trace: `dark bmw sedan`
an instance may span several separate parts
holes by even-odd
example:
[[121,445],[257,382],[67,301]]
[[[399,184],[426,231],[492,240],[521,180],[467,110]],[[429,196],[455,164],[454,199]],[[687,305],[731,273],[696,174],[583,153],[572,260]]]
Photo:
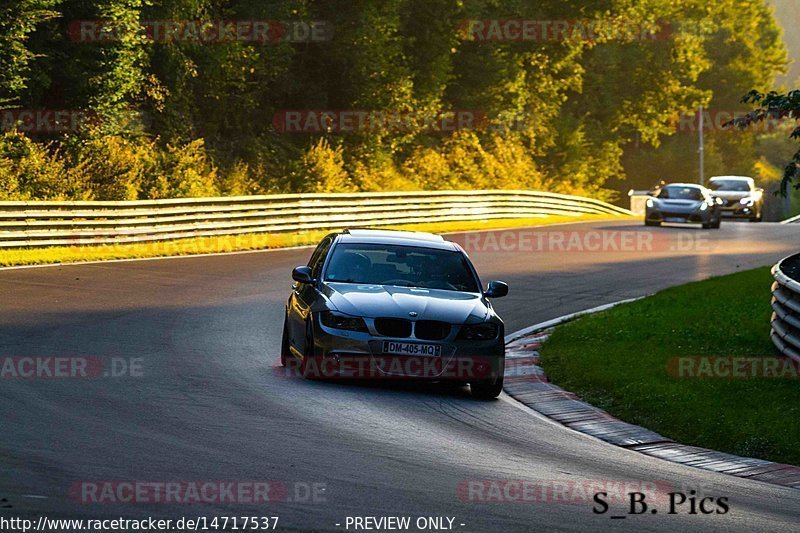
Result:
[[504,366],[504,327],[489,299],[505,296],[509,290],[504,282],[494,281],[483,291],[477,273],[461,247],[434,234],[377,230],[346,230],[326,236],[315,249],[307,266],[296,267],[291,274],[295,282],[287,304],[281,350],[281,363],[285,366],[295,365],[306,378],[348,377],[362,379],[417,379],[469,383],[473,396],[483,399],[495,398],[502,391]]

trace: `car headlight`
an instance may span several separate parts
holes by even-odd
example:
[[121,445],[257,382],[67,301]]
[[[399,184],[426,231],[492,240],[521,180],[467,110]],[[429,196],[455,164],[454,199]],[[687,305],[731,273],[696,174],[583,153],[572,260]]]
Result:
[[344,330],[362,332],[367,333],[368,331],[366,324],[362,318],[349,316],[339,313],[328,311],[320,312],[320,320],[323,325],[330,328]]
[[490,340],[497,337],[499,329],[496,323],[483,323],[481,324],[467,326],[463,326],[458,334],[457,339],[462,340]]
[[646,205],[649,209],[650,208],[654,207],[655,203],[653,199],[651,198],[650,198],[646,201]]
[[745,197],[740,200],[740,204],[746,206],[752,206],[754,203],[754,199],[750,197]]
[[709,208],[709,204],[707,202],[703,202],[699,207],[700,212],[701,211],[704,211],[708,209]]

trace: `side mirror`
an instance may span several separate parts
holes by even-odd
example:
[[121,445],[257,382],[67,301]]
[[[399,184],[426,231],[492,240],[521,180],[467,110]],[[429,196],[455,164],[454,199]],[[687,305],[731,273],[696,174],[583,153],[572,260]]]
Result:
[[487,289],[484,293],[484,296],[491,298],[498,298],[503,297],[507,295],[509,289],[507,284],[501,281],[492,281],[488,283]]
[[306,284],[311,283],[314,281],[310,267],[306,266],[299,266],[294,268],[292,272],[292,279],[297,282]]

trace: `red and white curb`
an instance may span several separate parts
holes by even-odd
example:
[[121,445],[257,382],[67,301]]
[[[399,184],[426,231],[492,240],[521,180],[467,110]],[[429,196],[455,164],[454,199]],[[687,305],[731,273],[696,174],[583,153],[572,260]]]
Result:
[[506,366],[504,378],[504,391],[517,401],[551,419],[573,430],[593,436],[611,444],[676,463],[735,476],[793,488],[800,489],[800,467],[758,459],[741,457],[726,453],[677,443],[650,430],[620,420],[600,409],[580,400],[574,393],[566,391],[551,383],[539,363],[539,351],[555,327],[583,315],[596,313],[633,300],[625,300],[556,319],[521,330],[506,337]]

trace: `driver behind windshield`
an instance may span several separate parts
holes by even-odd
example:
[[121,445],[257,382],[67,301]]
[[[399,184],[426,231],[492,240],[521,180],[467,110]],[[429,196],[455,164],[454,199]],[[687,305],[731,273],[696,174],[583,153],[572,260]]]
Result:
[[473,275],[461,253],[454,251],[398,246],[389,247],[364,244],[341,245],[335,249],[324,280],[331,282],[389,285],[472,292],[479,292]]

